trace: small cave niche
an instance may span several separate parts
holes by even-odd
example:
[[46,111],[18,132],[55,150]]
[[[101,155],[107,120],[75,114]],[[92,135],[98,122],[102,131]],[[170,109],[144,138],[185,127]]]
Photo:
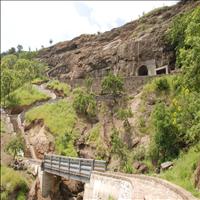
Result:
[[156,75],[165,74],[167,74],[166,69],[167,68],[164,68],[156,71]]
[[138,70],[137,75],[140,76],[148,76],[148,70],[146,65],[143,65],[139,67]]

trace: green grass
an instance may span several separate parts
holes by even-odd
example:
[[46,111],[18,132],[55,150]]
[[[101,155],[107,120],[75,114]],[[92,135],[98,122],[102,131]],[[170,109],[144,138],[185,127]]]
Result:
[[174,166],[173,168],[161,173],[160,177],[165,179],[178,185],[182,187],[191,192],[194,196],[199,197],[200,197],[200,192],[197,191],[194,186],[194,176],[193,178],[194,171],[196,168],[198,161],[200,161],[200,151],[196,149],[198,148],[196,147],[192,147],[187,153],[183,154],[182,153],[178,159],[174,161]]
[[5,126],[4,122],[0,119],[0,134],[5,133]]
[[87,139],[87,141],[88,143],[93,144],[98,144],[96,143],[101,142],[100,131],[100,124],[95,125],[90,131]]
[[33,109],[26,113],[25,118],[26,118],[26,122],[31,122],[37,119],[43,119],[45,125],[54,136],[55,136],[56,140],[55,144],[56,146],[57,153],[64,155],[73,156],[77,156],[76,150],[75,150],[74,146],[74,142],[76,138],[77,138],[79,134],[77,130],[76,131],[75,126],[77,122],[77,116],[75,111],[72,105],[72,103],[66,100],[59,100],[58,102],[49,104],[48,103],[46,104]]
[[[20,200],[25,199],[26,193],[28,190],[28,186],[26,180],[21,176],[19,172],[15,171],[12,169],[5,166],[1,166],[1,187],[3,190],[1,193],[1,200],[7,200],[10,193],[14,192],[16,190],[20,192],[18,194],[16,198]],[[22,198],[23,197],[25,198]]]
[[109,151],[100,133],[101,125],[100,123],[96,124],[89,132],[89,134],[87,138],[87,143],[96,148],[95,154],[95,158],[98,159],[105,159],[107,156],[109,152],[107,151]]
[[71,89],[69,85],[65,83],[60,82],[57,80],[53,80],[51,81],[47,84],[47,88],[60,92],[64,94],[64,96],[68,96],[70,92],[70,88]]
[[48,78],[46,77],[42,77],[44,78],[37,78],[35,79],[30,83],[34,84],[39,85],[48,81]]
[[31,86],[33,85],[25,85],[20,88],[16,90],[12,93],[11,94],[9,100],[7,97],[6,103],[6,107],[13,107],[18,105],[19,106],[24,106],[31,105],[36,102],[39,101],[41,101],[48,100],[50,97]]

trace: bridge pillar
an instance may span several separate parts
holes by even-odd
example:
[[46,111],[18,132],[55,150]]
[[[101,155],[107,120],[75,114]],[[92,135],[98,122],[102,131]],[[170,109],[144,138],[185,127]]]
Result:
[[55,186],[57,185],[57,178],[55,176],[44,171],[40,171],[39,174],[40,183],[40,187],[42,195],[42,197],[48,197],[51,191],[54,192],[51,190],[55,190]]

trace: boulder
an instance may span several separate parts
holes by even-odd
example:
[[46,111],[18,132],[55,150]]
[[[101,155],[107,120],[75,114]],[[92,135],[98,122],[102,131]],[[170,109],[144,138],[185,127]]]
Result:
[[142,163],[138,169],[138,172],[143,174],[148,172],[148,170],[149,170],[147,165],[143,163]]
[[161,164],[161,169],[164,170],[165,170],[173,166],[173,162],[169,161],[165,162]]
[[138,173],[142,173],[143,174],[148,172],[148,170],[149,170],[147,165],[141,162],[137,161],[136,160],[133,164],[133,166],[137,171]]

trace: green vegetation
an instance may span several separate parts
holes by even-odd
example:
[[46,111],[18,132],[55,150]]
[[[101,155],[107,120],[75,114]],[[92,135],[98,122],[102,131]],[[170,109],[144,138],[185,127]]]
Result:
[[172,122],[170,113],[163,103],[159,104],[157,104],[153,114],[153,120],[155,128],[155,132],[153,140],[154,145],[151,150],[151,157],[153,161],[158,161],[162,162],[169,159],[176,157],[178,154],[179,149],[177,145],[177,130],[175,126],[174,126]]
[[97,108],[96,101],[94,95],[87,92],[82,88],[76,88],[73,92],[74,97],[73,106],[77,113],[82,114],[89,118],[95,117],[97,113]]
[[56,137],[56,149],[59,154],[71,156],[75,156],[77,155],[73,145],[75,140],[79,134],[75,128],[76,122],[77,122],[77,118],[75,110],[74,110],[71,102],[64,100],[59,100],[58,102],[49,104],[46,104],[33,109],[26,113],[25,117],[27,122],[31,122],[37,119],[43,119],[44,121],[45,126],[48,127],[49,131]]
[[101,125],[99,122],[98,124],[97,124],[89,131],[87,139],[87,143],[93,146],[95,146],[96,149],[95,154],[96,159],[106,159],[108,155],[109,151],[107,147],[103,138],[100,133]]
[[39,77],[34,79],[30,82],[33,84],[40,85],[43,83],[47,82],[48,80],[48,78],[46,77]]
[[5,126],[4,122],[0,119],[0,134],[5,133]]
[[10,95],[13,91],[22,86],[26,83],[30,83],[35,78],[43,76],[44,71],[46,66],[45,65],[34,60],[33,59],[32,54],[30,53],[20,52],[22,53],[16,54],[18,55],[10,54],[2,57],[1,60],[1,102],[5,102],[6,100],[10,100]]
[[28,186],[26,181],[25,178],[23,178],[19,172],[15,171],[12,169],[5,166],[1,166],[1,199],[3,200],[7,200],[9,195],[10,194],[16,191],[18,191],[17,198],[19,200],[19,199],[22,200],[22,199],[25,200],[26,194],[28,191]]
[[109,74],[107,77],[106,75],[102,81],[101,85],[102,89],[102,93],[106,94],[110,94],[114,96],[118,96],[119,95],[123,92],[124,88],[123,88],[124,86],[123,79],[118,75]]
[[70,89],[71,89],[69,85],[65,83],[61,83],[61,82],[57,80],[53,80],[51,81],[47,84],[47,88],[51,89],[60,93],[64,95],[64,96],[68,96],[70,93]]
[[6,152],[7,150],[8,154],[12,155],[14,159],[15,159],[15,158],[17,155],[18,154],[21,152],[24,152],[25,147],[22,137],[18,136],[14,136],[16,137],[12,138],[12,140],[8,143],[6,147]]
[[21,106],[25,106],[30,105],[38,101],[41,101],[48,100],[50,97],[43,93],[37,90],[36,88],[29,84],[26,84],[21,87],[17,89],[11,93],[10,93],[9,97],[4,103],[5,106],[8,107],[13,107],[18,105]]
[[200,18],[200,8],[198,7],[193,10],[187,13],[178,16],[174,21],[171,27],[168,32],[167,37],[169,42],[172,44],[176,51],[177,59],[176,65],[177,67],[181,67],[183,72],[182,74],[181,81],[183,85],[191,90],[192,90],[200,92],[200,70],[199,66],[200,60],[200,22],[199,24]]
[[124,120],[124,127],[127,132],[130,131],[131,126],[128,119],[129,118],[133,117],[133,113],[132,113],[131,109],[119,109],[117,112],[117,118],[121,120]]
[[85,86],[87,90],[87,92],[91,92],[93,80],[93,78],[89,77],[88,76],[85,80]]
[[192,148],[186,153],[182,152],[177,160],[174,160],[174,166],[173,168],[161,173],[160,176],[160,177],[179,185],[189,191],[194,195],[197,197],[200,197],[200,193],[195,189],[193,185],[194,183],[193,176],[195,168],[196,169],[199,159],[200,151],[198,147],[197,146]]

